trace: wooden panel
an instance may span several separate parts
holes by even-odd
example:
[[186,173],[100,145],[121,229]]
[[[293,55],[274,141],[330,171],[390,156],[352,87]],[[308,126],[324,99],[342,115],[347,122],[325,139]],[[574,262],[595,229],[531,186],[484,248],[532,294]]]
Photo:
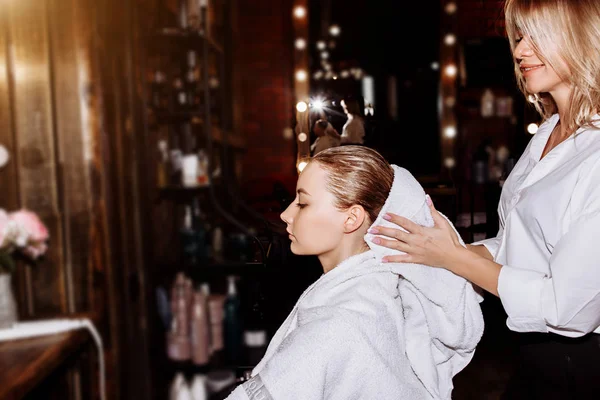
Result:
[[81,290],[88,290],[89,309],[93,310],[101,316],[98,326],[103,336],[105,349],[107,373],[107,398],[119,398],[117,391],[121,383],[120,356],[121,350],[119,336],[121,330],[122,287],[116,286],[119,267],[119,257],[114,251],[111,239],[111,225],[118,230],[128,230],[127,226],[112,212],[114,208],[112,202],[114,195],[109,176],[114,162],[110,145],[115,133],[110,122],[114,111],[105,100],[107,88],[114,83],[106,76],[106,66],[105,59],[110,56],[111,49],[107,47],[104,29],[111,29],[113,25],[105,16],[108,8],[106,0],[71,0],[74,16],[73,21],[79,77],[79,91],[81,103],[81,133],[85,146],[84,160],[87,164],[89,176],[90,194],[88,199],[91,209],[89,231],[84,232],[89,239],[88,247],[87,288]]
[[[14,135],[12,116],[13,108],[11,103],[12,89],[11,85],[10,56],[9,50],[10,46],[7,22],[7,14],[3,12],[0,15],[0,144],[6,147],[11,157],[8,164],[0,169],[0,207],[12,212],[19,207],[18,178],[16,155],[16,143]],[[26,310],[28,310],[27,275],[24,268],[19,267],[15,273],[13,283],[17,289],[16,291],[17,302],[19,306],[19,313],[26,314]]]
[[20,191],[22,205],[38,213],[49,229],[51,237],[51,243],[45,260],[38,268],[31,268],[32,289],[31,294],[33,301],[31,310],[37,315],[54,314],[66,311],[66,296],[64,284],[64,276],[61,219],[58,203],[54,140],[53,136],[50,75],[48,60],[49,54],[46,7],[46,0],[23,0],[8,2],[12,54],[11,67],[14,73],[14,123],[17,140],[17,157]]
[[49,26],[52,55],[52,67],[57,151],[58,155],[58,175],[62,192],[59,197],[63,212],[65,260],[65,269],[67,277],[67,299],[70,312],[86,310],[88,303],[88,275],[86,270],[89,256],[89,223],[90,217],[89,202],[90,194],[87,158],[90,152],[87,131],[82,131],[81,109],[81,96],[85,95],[86,88],[80,85],[79,75],[87,76],[85,65],[78,65],[76,38],[82,33],[75,30],[73,8],[70,2],[59,0],[49,0]]
[[15,157],[14,158],[15,143],[12,126],[12,108],[10,102],[9,60],[8,48],[9,50],[8,33],[6,27],[6,13],[0,13],[0,144],[7,148],[11,156],[10,162],[5,166],[0,169],[0,208],[12,210],[18,207],[18,186]]

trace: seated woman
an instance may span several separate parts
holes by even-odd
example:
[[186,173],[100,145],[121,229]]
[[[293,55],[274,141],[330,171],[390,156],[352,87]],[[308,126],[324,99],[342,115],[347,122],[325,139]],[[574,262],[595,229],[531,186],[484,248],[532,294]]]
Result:
[[294,308],[272,339],[264,357],[252,372],[252,378],[235,389],[227,399],[275,400],[358,399],[451,399],[452,379],[471,359],[483,331],[483,320],[478,297],[471,284],[445,270],[413,264],[398,264],[381,262],[392,250],[371,243],[376,231],[368,232],[370,226],[385,225],[388,213],[402,215],[422,225],[433,226],[429,204],[422,188],[407,170],[388,164],[380,154],[365,146],[341,146],[322,151],[311,160],[298,178],[296,200],[281,215],[290,237],[292,252],[299,255],[317,255],[325,273],[302,294]]

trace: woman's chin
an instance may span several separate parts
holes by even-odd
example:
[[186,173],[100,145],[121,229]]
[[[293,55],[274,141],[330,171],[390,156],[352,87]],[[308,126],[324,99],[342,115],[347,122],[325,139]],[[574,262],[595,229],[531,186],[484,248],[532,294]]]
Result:
[[314,255],[314,252],[311,252],[301,246],[297,243],[296,242],[292,242],[290,247],[291,251],[294,255],[306,256],[307,255]]

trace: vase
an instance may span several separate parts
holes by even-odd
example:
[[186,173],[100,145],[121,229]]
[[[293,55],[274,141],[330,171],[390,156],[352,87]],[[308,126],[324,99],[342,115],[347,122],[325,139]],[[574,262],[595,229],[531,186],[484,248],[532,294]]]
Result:
[[17,306],[13,292],[11,281],[12,275],[8,273],[0,273],[0,329],[9,328],[13,326],[17,321]]

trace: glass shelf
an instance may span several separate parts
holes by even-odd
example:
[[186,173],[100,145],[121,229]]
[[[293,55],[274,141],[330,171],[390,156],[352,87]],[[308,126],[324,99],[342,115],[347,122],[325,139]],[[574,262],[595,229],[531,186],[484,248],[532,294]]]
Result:
[[210,37],[208,37],[199,32],[186,31],[176,28],[165,28],[159,31],[158,31],[151,35],[151,39],[156,43],[164,42],[171,43],[176,41],[187,47],[201,47],[205,41],[208,43],[210,49],[220,54],[224,54],[224,48],[218,41]]

